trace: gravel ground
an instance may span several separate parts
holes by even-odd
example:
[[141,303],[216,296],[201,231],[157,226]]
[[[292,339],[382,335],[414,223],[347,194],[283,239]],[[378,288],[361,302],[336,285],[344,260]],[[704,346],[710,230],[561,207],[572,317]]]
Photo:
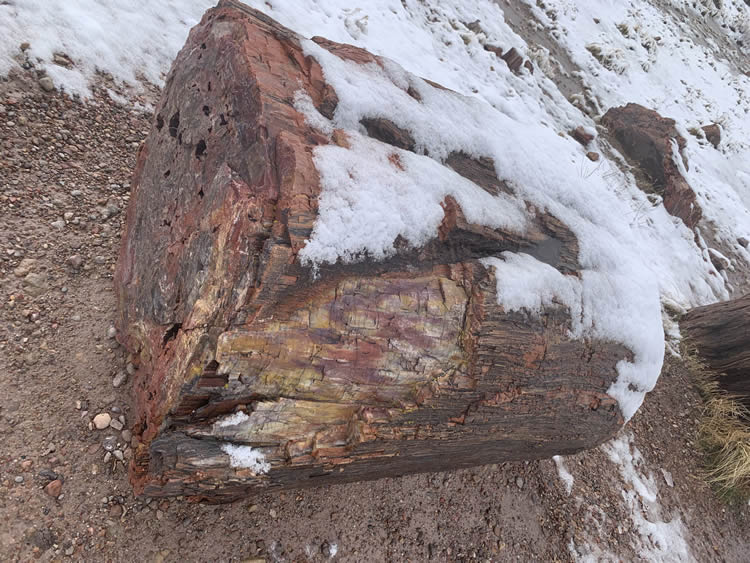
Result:
[[[0,83],[0,333],[0,499],[0,560],[5,561],[446,561],[569,561],[570,545],[599,547],[625,560],[637,560],[638,534],[626,502],[618,469],[600,449],[564,459],[576,482],[568,495],[552,460],[516,463],[255,497],[226,506],[192,504],[182,499],[150,501],[132,496],[125,467],[130,456],[131,397],[128,358],[113,338],[114,299],[112,277],[136,151],[150,123],[150,113],[114,103],[101,87],[86,105],[55,91],[45,91],[30,70]],[[747,561],[750,550],[749,508],[725,505],[701,479],[702,457],[694,441],[701,404],[686,368],[671,360],[654,392],[628,427],[650,470],[657,476],[662,515],[681,518],[692,554],[697,561]],[[136,101],[145,108],[158,92],[152,90]],[[668,471],[674,486],[670,487],[659,469]]]

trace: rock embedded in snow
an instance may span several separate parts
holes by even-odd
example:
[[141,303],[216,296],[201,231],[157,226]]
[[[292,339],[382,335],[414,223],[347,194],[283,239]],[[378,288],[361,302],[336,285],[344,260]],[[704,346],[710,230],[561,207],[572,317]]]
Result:
[[570,132],[571,136],[582,145],[585,147],[594,140],[595,136],[594,134],[588,131],[582,126],[578,126]]
[[[513,158],[471,132],[459,134],[470,118],[482,127],[491,107],[421,79],[362,49],[322,39],[306,40],[238,2],[224,0],[195,28],[172,68],[148,139],[139,154],[116,279],[119,308],[118,338],[139,360],[135,378],[138,441],[130,476],[138,492],[163,496],[186,494],[226,501],[263,488],[355,480],[570,453],[595,445],[613,434],[632,413],[649,386],[634,375],[614,386],[631,365],[632,352],[602,327],[592,330],[590,299],[608,300],[618,283],[607,277],[604,294],[596,281],[600,273],[582,268],[578,238],[559,218],[521,197],[539,187],[503,179]],[[533,130],[551,143],[569,143],[542,126]],[[645,371],[657,367],[647,356]],[[438,142],[429,139],[432,124]]]
[[682,151],[686,145],[686,141],[675,129],[675,120],[663,117],[656,112],[634,103],[630,103],[626,105],[609,109],[602,118],[601,123],[606,126],[621,146],[627,156],[636,162],[647,176],[652,185],[653,190],[663,197],[664,206],[669,213],[681,219],[690,228],[695,228],[702,216],[702,211],[696,200],[696,196],[679,168],[688,166]]
[[714,123],[701,127],[707,139],[713,146],[717,149],[721,141],[721,130],[718,124]]

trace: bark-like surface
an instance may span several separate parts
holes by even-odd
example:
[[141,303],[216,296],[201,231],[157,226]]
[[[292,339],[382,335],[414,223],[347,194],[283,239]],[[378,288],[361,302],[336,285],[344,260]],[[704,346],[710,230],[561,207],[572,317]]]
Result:
[[[478,260],[507,250],[526,252],[572,276],[578,275],[578,244],[573,234],[553,217],[539,212],[523,236],[469,223],[453,198],[444,201],[445,216],[436,237],[420,249],[395,242],[396,254],[385,261],[321,266],[316,278],[297,258],[316,220],[320,181],[312,159],[314,147],[331,141],[346,145],[346,133],[336,132],[330,141],[309,127],[292,105],[296,91],[304,89],[322,114],[332,116],[338,100],[314,59],[304,56],[299,37],[256,11],[225,0],[193,29],[168,78],[152,129],[139,157],[116,278],[120,339],[140,361],[136,381],[139,444],[130,469],[136,491],[156,496],[187,495],[222,501],[263,489],[309,486],[571,453],[600,444],[624,423],[615,401],[605,392],[617,376],[616,364],[630,352],[610,342],[570,339],[568,309],[553,306],[538,317],[504,310],[497,302],[495,275]],[[493,161],[454,153],[444,163],[492,194],[512,189],[496,175]],[[413,151],[410,134],[375,116],[361,122],[373,139]],[[271,466],[267,473],[233,466],[223,445],[252,445]],[[362,63],[380,61],[361,49],[316,38],[317,44],[340,56]],[[238,425],[222,426],[219,417],[241,410],[246,416]]]
[[663,117],[656,112],[634,103],[630,103],[624,106],[612,108],[602,117],[602,123],[611,131],[626,155],[637,163],[652,183],[652,188],[663,197],[664,206],[669,213],[682,219],[689,228],[695,227],[702,217],[702,211],[696,200],[696,195],[681,173],[678,165],[675,161],[675,151],[687,169],[688,164],[682,153],[687,141],[675,130],[675,120]]
[[731,393],[741,396],[746,402],[750,403],[750,293],[740,298],[693,309],[684,316],[679,325],[687,345],[695,350],[708,367],[720,374],[717,380],[720,387]]

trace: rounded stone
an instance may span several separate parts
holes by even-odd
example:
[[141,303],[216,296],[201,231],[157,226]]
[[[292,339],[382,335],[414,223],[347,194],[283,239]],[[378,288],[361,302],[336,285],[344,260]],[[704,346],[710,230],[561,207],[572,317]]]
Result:
[[111,420],[111,416],[107,413],[100,413],[94,417],[93,421],[94,425],[98,430],[103,430],[110,426]]

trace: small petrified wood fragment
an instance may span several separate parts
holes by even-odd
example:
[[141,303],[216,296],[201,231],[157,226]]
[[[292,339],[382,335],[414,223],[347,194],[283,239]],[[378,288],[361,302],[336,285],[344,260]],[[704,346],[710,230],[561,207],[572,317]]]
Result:
[[[525,252],[573,277],[579,270],[577,241],[569,230],[551,215],[538,213],[523,235],[471,224],[453,198],[444,200],[445,217],[434,239],[418,249],[396,244],[397,252],[388,260],[321,266],[316,278],[297,258],[315,223],[321,184],[312,156],[315,146],[330,142],[346,143],[346,134],[334,133],[331,140],[312,129],[294,108],[295,93],[303,89],[323,115],[334,115],[338,99],[313,58],[304,56],[299,37],[261,14],[232,1],[224,0],[193,29],[167,80],[151,132],[139,155],[116,279],[121,340],[140,362],[136,379],[138,444],[130,470],[136,492],[155,496],[188,495],[218,501],[235,499],[252,491],[332,483],[571,453],[596,445],[613,435],[624,422],[615,401],[605,393],[617,375],[616,365],[629,351],[609,342],[571,339],[568,309],[552,306],[539,317],[504,310],[497,302],[495,274],[479,261],[507,250]],[[492,194],[512,191],[496,174],[492,160],[454,153],[443,163]],[[413,151],[411,135],[378,115],[361,124],[375,140]],[[379,59],[360,49],[315,38],[328,51],[357,62],[381,64]]]
[[675,159],[680,158],[687,169],[687,163],[682,153],[687,141],[676,131],[674,120],[663,117],[656,112],[634,103],[630,103],[624,106],[612,108],[606,112],[601,121],[613,134],[627,156],[635,161],[652,182],[653,189],[663,197],[664,206],[669,213],[680,218],[690,228],[696,227],[702,216],[702,211],[696,200],[696,195],[683,176]]

